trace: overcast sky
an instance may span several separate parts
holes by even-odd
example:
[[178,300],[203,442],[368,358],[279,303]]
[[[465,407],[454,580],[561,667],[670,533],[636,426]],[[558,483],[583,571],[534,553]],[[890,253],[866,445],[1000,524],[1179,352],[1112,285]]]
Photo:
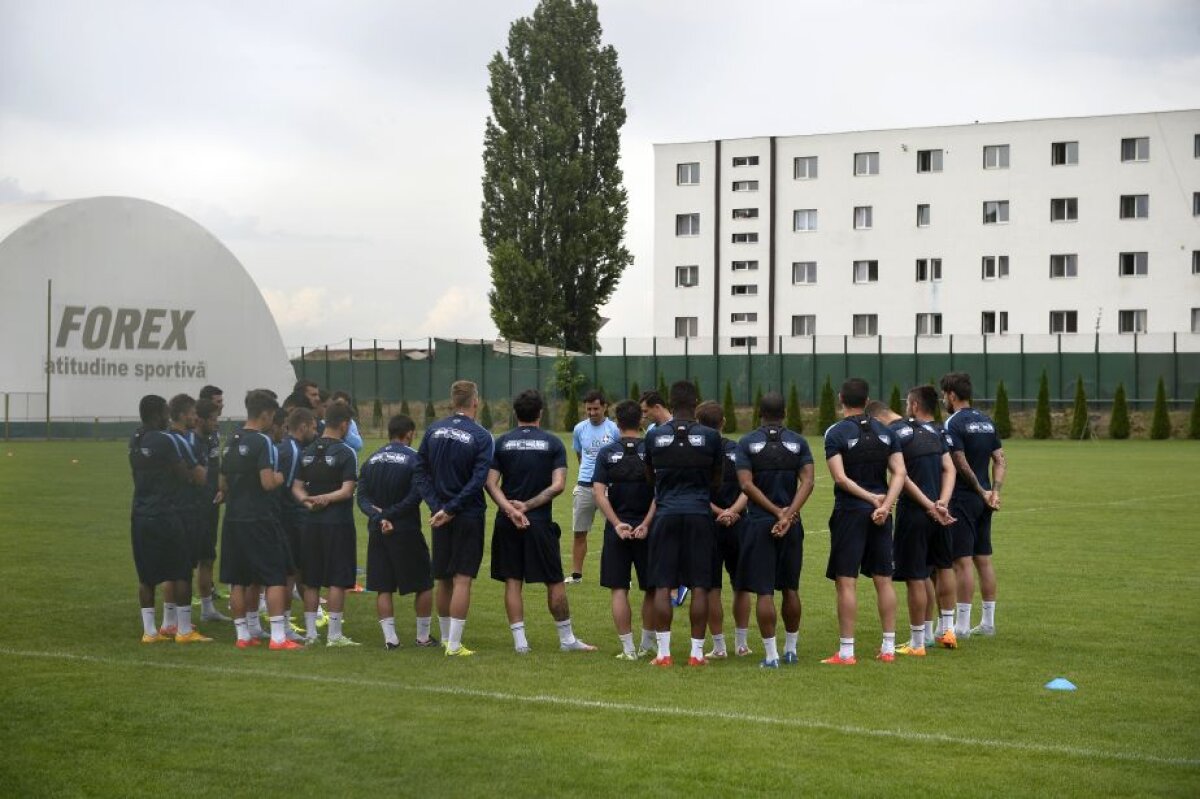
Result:
[[[182,211],[210,229],[237,255],[267,297],[289,348],[365,337],[494,336],[487,303],[488,269],[478,230],[488,60],[504,45],[511,20],[533,12],[534,0],[276,2],[0,0],[0,202],[123,194],[148,199]],[[622,160],[629,197],[628,246],[636,259],[604,314],[612,319],[601,336],[646,336],[651,328],[653,143],[1200,107],[1200,0],[926,1],[600,0],[605,40],[616,47],[624,74],[628,120],[622,136]]]

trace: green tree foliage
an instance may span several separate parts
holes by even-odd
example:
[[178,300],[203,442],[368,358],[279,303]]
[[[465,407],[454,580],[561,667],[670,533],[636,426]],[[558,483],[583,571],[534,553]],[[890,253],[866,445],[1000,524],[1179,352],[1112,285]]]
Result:
[[636,380],[630,384],[630,396],[629,398],[635,401],[639,400],[641,395],[641,390]]
[[596,4],[590,0],[541,0],[532,15],[511,24],[505,53],[496,52],[488,66],[491,113],[485,124],[481,231],[491,270],[490,312],[501,337],[541,343],[561,342],[569,349],[592,352],[600,320],[598,308],[609,299],[633,257],[622,244],[627,214],[627,196],[619,163],[621,129],[626,120],[623,80],[614,47],[603,45]]
[[760,406],[763,394],[761,385],[757,385],[754,395],[752,411],[752,429],[757,429],[761,424]]
[[411,413],[409,404],[406,398],[401,403],[400,409],[400,413],[411,418]]
[[703,397],[701,392],[698,378],[693,378],[691,381],[694,388],[695,388],[697,400],[697,404],[703,401]]
[[380,399],[376,398],[373,403],[373,411],[372,416],[373,422],[373,426],[377,429],[381,428],[383,423],[383,416],[382,403]]
[[836,400],[830,377],[828,374],[821,390],[818,415],[818,425],[821,434],[837,421]]
[[1119,382],[1115,391],[1111,418],[1109,426],[1109,434],[1111,438],[1121,440],[1130,438],[1130,419],[1126,393],[1123,382]]
[[1200,439],[1200,387],[1198,387],[1196,395],[1193,401],[1192,407],[1189,419],[1188,436],[1189,439]]
[[433,401],[430,400],[425,403],[424,412],[424,421],[427,426],[436,421],[436,412]]
[[1156,393],[1150,432],[1150,438],[1154,440],[1163,440],[1171,437],[1171,425],[1168,413],[1164,381],[1160,375],[1157,384]]
[[562,429],[567,432],[573,431],[576,424],[580,421],[579,404],[579,391],[578,384],[572,384],[567,392],[563,414],[562,423]]
[[793,381],[789,390],[786,407],[785,425],[791,430],[798,433],[803,432],[803,422],[798,395],[798,390],[795,382]]
[[1070,432],[1071,440],[1078,440],[1090,438],[1091,433],[1088,418],[1088,409],[1086,396],[1081,374],[1077,378]]
[[995,401],[993,409],[993,418],[998,436],[1002,439],[1010,438],[1012,434],[1012,426],[1007,391],[1003,380],[998,382]]
[[904,416],[906,408],[903,403],[899,387],[895,384],[893,384],[889,401],[889,408],[895,413]]
[[669,403],[669,390],[663,373],[660,370],[658,377],[657,390],[662,398],[664,403]]
[[736,410],[733,397],[733,392],[731,383],[728,379],[725,384],[722,404],[723,414],[723,425],[722,432],[727,433],[735,433],[738,429],[737,425]]
[[486,401],[481,404],[481,407],[479,417],[479,423],[485,430],[492,431],[494,424],[493,416],[489,405]]
[[1044,369],[1041,375],[1035,413],[1033,435],[1034,439],[1049,439],[1052,434],[1052,429],[1050,413],[1049,390],[1047,373]]

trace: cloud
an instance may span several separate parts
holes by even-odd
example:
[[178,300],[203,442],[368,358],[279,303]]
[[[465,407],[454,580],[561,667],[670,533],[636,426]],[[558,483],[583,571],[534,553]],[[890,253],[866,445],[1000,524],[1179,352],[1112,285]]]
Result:
[[332,319],[341,317],[351,310],[352,304],[351,298],[347,296],[331,296],[328,292],[312,287],[303,287],[291,292],[272,289],[263,289],[263,295],[285,339],[289,338],[288,333],[292,331],[301,332],[317,328]]
[[448,288],[433,304],[413,331],[427,336],[459,338],[488,337],[495,333],[485,292],[455,285]]
[[22,188],[19,181],[15,178],[3,176],[0,180],[0,203],[44,202],[54,199],[48,193],[37,191],[27,191]]

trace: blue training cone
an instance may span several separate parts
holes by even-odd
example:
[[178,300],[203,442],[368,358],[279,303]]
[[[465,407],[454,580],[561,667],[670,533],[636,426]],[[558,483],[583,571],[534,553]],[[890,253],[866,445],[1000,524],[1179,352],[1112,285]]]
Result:
[[1066,691],[1073,691],[1077,690],[1076,686],[1067,679],[1059,677],[1054,679],[1047,683],[1044,687],[1049,690]]

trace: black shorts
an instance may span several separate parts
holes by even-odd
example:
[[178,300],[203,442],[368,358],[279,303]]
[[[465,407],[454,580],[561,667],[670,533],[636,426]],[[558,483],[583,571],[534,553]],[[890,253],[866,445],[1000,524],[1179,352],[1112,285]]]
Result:
[[611,589],[623,589],[627,590],[631,588],[631,569],[636,572],[639,590],[648,591],[647,575],[648,539],[621,539],[611,524],[606,522],[603,533],[603,543],[601,555],[600,586]]
[[301,579],[306,587],[333,587],[347,589],[353,588],[356,583],[357,553],[357,534],[353,521],[329,524],[306,523],[301,530]]
[[924,580],[930,576],[930,563],[929,558],[930,546],[937,529],[945,529],[916,504],[901,504],[898,509],[895,522],[894,556],[895,564],[894,579],[900,581]]
[[746,521],[741,538],[741,548],[738,560],[738,570],[732,581],[735,589],[761,595],[768,595],[780,590],[798,590],[800,573],[802,568],[804,530],[801,522],[795,522],[783,537],[773,537],[771,531],[776,519],[755,517]]
[[407,594],[429,590],[433,587],[429,549],[420,527],[396,527],[392,533],[386,535],[374,529],[369,533],[368,540],[366,589],[373,592]]
[[283,532],[275,519],[249,520],[233,520],[225,518],[222,528],[220,582],[241,586],[253,585],[278,586],[286,584],[288,555]]
[[891,576],[894,570],[892,540],[892,520],[890,515],[883,525],[877,525],[871,520],[872,511],[868,509],[842,509],[834,508],[829,521],[831,545],[826,577],[831,580],[841,577],[857,577],[859,573],[865,576]]
[[161,582],[190,579],[192,570],[191,549],[187,533],[179,517],[172,513],[160,516],[146,516],[132,515],[131,520],[131,539],[134,562],[139,582],[144,585],[154,586]]
[[944,526],[934,522],[930,535],[927,556],[927,562],[931,570],[936,569],[951,569],[953,565],[953,543],[952,526]]
[[294,576],[301,574],[303,546],[302,521],[285,518],[281,522],[281,526],[284,532],[284,539],[288,553],[288,574]]
[[478,575],[483,555],[484,529],[485,520],[483,516],[461,516],[455,516],[448,524],[432,529],[432,571],[434,579],[449,579],[458,574],[474,578]]
[[532,583],[543,583],[548,585],[564,582],[560,546],[561,529],[558,524],[545,519],[530,519],[530,526],[524,529],[518,529],[505,514],[497,513],[491,543],[491,578],[502,582],[511,579]]
[[953,558],[957,559],[975,556],[986,556],[992,554],[991,534],[991,518],[993,512],[980,495],[973,493],[957,493],[952,496],[951,513],[957,520],[951,528]]
[[736,523],[729,527],[714,522],[715,550],[714,577],[714,588],[720,588],[723,582],[722,569],[728,574],[732,585],[738,570],[739,554],[742,539],[747,523],[746,519],[742,518]]
[[719,584],[719,575],[714,574],[715,548],[714,521],[710,513],[655,516],[648,538],[648,586],[654,588],[674,588],[682,585],[691,588],[707,589]]

